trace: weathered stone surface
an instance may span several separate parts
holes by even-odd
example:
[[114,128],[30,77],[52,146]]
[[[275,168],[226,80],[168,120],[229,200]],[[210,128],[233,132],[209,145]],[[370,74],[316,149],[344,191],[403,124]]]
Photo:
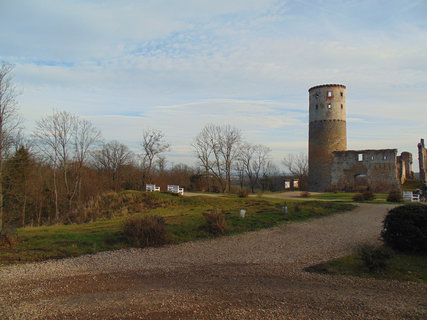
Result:
[[[347,149],[345,86],[337,84],[328,84],[309,88],[309,190],[321,192],[335,190],[346,190],[351,191],[364,188],[377,192],[388,192],[399,188],[405,181],[407,177],[412,177],[412,154],[404,152],[398,158],[396,149],[392,149],[349,151]],[[423,158],[423,165],[419,166],[425,169],[422,177],[426,178],[427,160],[427,152],[422,139],[422,147],[420,147],[420,159]]]
[[344,85],[331,84],[313,87],[309,91],[309,191],[325,191],[330,186],[331,180],[331,168],[333,160],[332,151],[343,151],[347,149],[346,126],[345,87]]
[[380,150],[353,150],[338,152],[333,152],[334,159],[331,172],[331,189],[342,190],[354,190],[368,188],[372,191],[377,192],[387,192],[391,190],[396,190],[400,188],[400,182],[398,178],[397,161],[396,163],[397,149],[382,149]]
[[418,145],[419,165],[420,174],[420,178],[423,183],[427,183],[427,150],[424,143],[424,139],[421,139],[419,144]]

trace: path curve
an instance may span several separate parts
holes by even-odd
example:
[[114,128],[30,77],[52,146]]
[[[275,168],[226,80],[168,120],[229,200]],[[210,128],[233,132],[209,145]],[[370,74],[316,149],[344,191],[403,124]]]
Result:
[[382,220],[390,205],[361,204],[355,211],[300,223],[285,224],[280,227],[234,236],[156,248],[112,251],[68,259],[0,268],[0,319],[7,319],[423,319],[427,318],[427,285],[415,283],[376,280],[351,277],[319,275],[303,272],[304,267],[347,254],[363,243],[378,241]]

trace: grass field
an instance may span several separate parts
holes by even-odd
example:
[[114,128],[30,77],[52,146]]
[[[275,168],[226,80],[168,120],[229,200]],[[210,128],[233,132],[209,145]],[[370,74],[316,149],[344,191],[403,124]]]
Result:
[[397,253],[389,261],[389,268],[386,270],[378,273],[370,272],[363,262],[359,254],[355,254],[347,256],[311,267],[306,270],[308,271],[318,272],[322,273],[355,276],[369,278],[386,279],[390,279],[402,281],[413,281],[425,283],[427,284],[427,255],[422,255],[402,253]]
[[[172,243],[177,243],[213,237],[204,228],[205,221],[202,214],[209,210],[220,210],[226,212],[226,218],[228,226],[228,234],[234,234],[272,227],[288,221],[297,221],[324,216],[353,209],[354,205],[342,203],[314,201],[287,201],[289,210],[287,215],[281,215],[281,207],[284,201],[279,199],[239,198],[232,196],[215,198],[211,197],[180,197],[164,193],[156,193],[158,207],[133,214],[134,215],[159,215],[165,217],[167,230]],[[123,222],[132,214],[116,217],[112,213],[113,218],[82,224],[64,225],[24,228],[17,229],[19,243],[11,248],[4,246],[0,247],[0,265],[38,261],[75,256],[102,251],[129,247],[122,233]],[[246,217],[242,220],[239,215],[240,208],[246,210]],[[129,212],[120,208],[120,212]]]
[[[349,201],[353,201],[353,196],[357,193],[334,193],[330,192],[332,193],[326,193],[311,195],[308,197],[315,199],[334,200]],[[375,196],[375,200],[371,201],[367,201],[367,202],[372,203],[382,203],[386,202],[387,194],[382,194],[376,193]]]

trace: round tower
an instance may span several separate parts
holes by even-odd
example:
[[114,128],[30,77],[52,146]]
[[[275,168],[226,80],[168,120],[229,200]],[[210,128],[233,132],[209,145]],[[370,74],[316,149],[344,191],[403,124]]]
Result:
[[331,173],[333,158],[332,152],[337,151],[345,151],[347,147],[346,124],[346,104],[345,100],[346,94],[344,85],[336,84],[327,84],[313,87],[309,89],[309,190],[312,191],[324,192],[331,188]]

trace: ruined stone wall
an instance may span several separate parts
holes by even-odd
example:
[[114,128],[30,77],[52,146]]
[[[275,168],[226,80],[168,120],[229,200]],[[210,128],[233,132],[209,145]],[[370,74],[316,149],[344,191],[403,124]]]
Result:
[[418,145],[419,168],[420,172],[420,179],[423,183],[427,183],[427,149],[425,148],[424,139],[421,139],[419,144]]
[[387,192],[400,189],[400,183],[398,175],[397,158],[397,149],[382,149],[380,150],[362,150],[340,151],[333,152],[333,161],[331,173],[331,189],[338,190],[355,191],[364,189],[365,187],[374,192]]
[[325,191],[330,188],[331,180],[331,172],[333,160],[332,152],[346,150],[347,146],[346,121],[345,86],[336,84],[330,84],[313,87],[309,89],[309,191]]
[[405,175],[405,180],[408,179],[413,179],[414,177],[414,175],[412,169],[413,160],[412,153],[408,152],[402,152],[400,157],[402,161],[402,165],[403,165],[405,169],[404,170],[406,177]]
[[400,156],[397,157],[397,167],[398,177],[401,184],[405,183],[407,179],[413,179],[414,175],[412,169],[412,154],[408,152],[402,152]]

